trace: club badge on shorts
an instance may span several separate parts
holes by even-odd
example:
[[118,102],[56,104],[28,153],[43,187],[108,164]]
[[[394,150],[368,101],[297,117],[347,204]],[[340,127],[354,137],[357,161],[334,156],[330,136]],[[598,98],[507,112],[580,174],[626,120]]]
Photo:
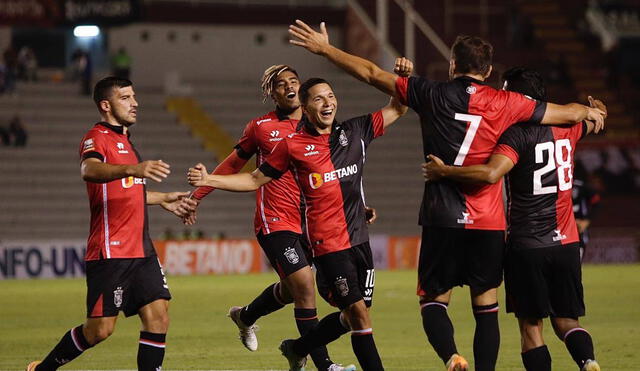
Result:
[[284,255],[291,264],[297,264],[299,261],[299,257],[297,253],[293,247],[287,247],[284,252]]
[[346,278],[338,277],[334,283],[337,290],[339,294],[343,297],[347,296],[349,293],[349,289],[348,285],[347,280]]
[[122,304],[122,300],[123,290],[121,287],[117,287],[116,291],[115,289],[114,292],[114,304],[118,309]]

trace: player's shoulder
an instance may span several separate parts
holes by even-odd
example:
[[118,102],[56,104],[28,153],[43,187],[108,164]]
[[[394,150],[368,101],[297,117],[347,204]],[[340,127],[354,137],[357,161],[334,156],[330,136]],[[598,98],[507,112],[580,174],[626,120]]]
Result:
[[260,127],[262,124],[274,121],[279,121],[275,111],[271,111],[267,113],[257,117],[253,119],[249,122],[249,125],[254,125],[252,126]]
[[110,128],[105,127],[99,123],[97,123],[85,133],[84,138],[100,138],[97,140],[100,140],[108,138],[111,133],[112,132],[108,129]]

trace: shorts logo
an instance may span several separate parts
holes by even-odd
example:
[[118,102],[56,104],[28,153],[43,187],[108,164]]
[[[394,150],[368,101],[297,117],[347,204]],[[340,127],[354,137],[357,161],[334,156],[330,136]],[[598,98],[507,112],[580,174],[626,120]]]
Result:
[[562,234],[560,230],[555,230],[553,231],[557,234],[552,239],[554,242],[561,241],[567,238],[567,236]]
[[316,189],[320,188],[323,184],[323,178],[321,174],[319,173],[312,173],[310,174],[309,175],[309,179],[310,185],[312,189]]
[[122,298],[123,293],[123,289],[121,287],[117,287],[117,289],[113,291],[114,295],[114,305],[119,309],[122,304],[123,296]]
[[457,223],[460,224],[473,224],[474,222],[474,220],[468,218],[470,214],[471,213],[462,212],[463,219],[457,219]]
[[297,253],[293,247],[287,247],[284,252],[284,255],[291,264],[297,264],[299,261],[299,257]]
[[471,85],[466,88],[466,92],[469,94],[473,94],[476,93],[476,87]]
[[342,297],[346,297],[349,293],[349,289],[348,285],[347,280],[346,278],[338,277],[334,283],[335,287],[338,292]]
[[344,131],[345,130],[341,130],[339,138],[339,144],[344,147],[348,145],[348,140]]

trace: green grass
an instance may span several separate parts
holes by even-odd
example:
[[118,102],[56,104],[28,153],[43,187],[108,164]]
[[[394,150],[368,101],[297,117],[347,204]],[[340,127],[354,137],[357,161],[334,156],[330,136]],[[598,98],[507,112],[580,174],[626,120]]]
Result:
[[[230,305],[245,304],[276,278],[274,274],[226,276],[170,277],[169,282],[174,298],[171,303],[171,326],[164,368],[172,370],[185,369],[224,369],[247,370],[284,369],[286,364],[276,348],[282,339],[298,335],[292,317],[293,308],[289,307],[260,320],[260,349],[254,353],[246,351],[236,338],[237,330],[225,316]],[[31,360],[43,358],[66,331],[82,322],[84,317],[85,284],[82,279],[65,280],[0,281],[0,370],[20,370]],[[597,357],[604,370],[640,370],[640,265],[605,265],[599,266],[586,266],[583,272],[588,315],[581,321],[594,337]],[[416,276],[415,271],[381,272],[377,276],[372,316],[376,342],[387,370],[444,370],[442,364],[428,344],[422,329],[415,292]],[[65,369],[135,369],[139,319],[120,317],[113,336],[68,365]],[[459,352],[472,359],[473,318],[469,306],[468,289],[457,288],[449,312],[454,323]],[[500,315],[502,339],[497,370],[522,370],[519,347],[519,336],[514,318],[504,312],[503,305]],[[554,337],[547,322],[545,336],[551,352],[555,370],[572,370],[576,368],[561,342]],[[348,335],[328,346],[333,360],[343,363],[355,362]],[[331,311],[319,298],[319,314],[324,315]]]

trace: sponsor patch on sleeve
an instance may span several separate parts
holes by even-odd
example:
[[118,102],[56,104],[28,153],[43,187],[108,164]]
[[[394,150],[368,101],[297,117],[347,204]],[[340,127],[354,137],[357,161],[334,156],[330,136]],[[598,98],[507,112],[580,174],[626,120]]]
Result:
[[92,150],[95,150],[95,147],[93,139],[90,138],[90,139],[85,140],[83,146],[83,153],[85,153]]

